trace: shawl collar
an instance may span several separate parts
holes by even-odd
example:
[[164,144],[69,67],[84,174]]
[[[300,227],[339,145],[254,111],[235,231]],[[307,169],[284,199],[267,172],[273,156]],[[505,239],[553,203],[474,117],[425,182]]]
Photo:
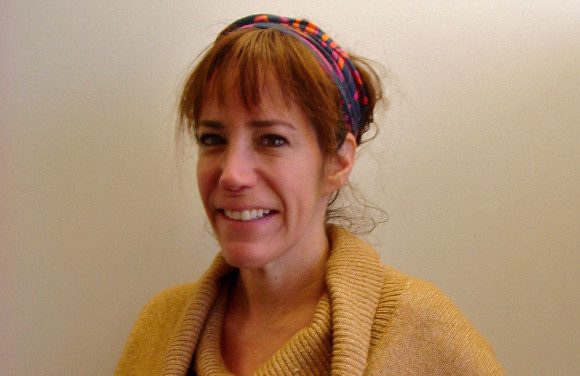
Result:
[[333,328],[332,375],[362,375],[366,368],[372,333],[373,319],[378,306],[381,292],[385,278],[383,266],[378,255],[369,244],[359,239],[347,231],[337,226],[329,226],[328,231],[332,252],[327,263],[327,273],[326,278],[331,300]]
[[[331,305],[333,341],[331,374],[355,376],[364,374],[367,362],[374,316],[377,309],[384,280],[383,266],[379,257],[370,245],[338,226],[330,225],[327,230],[331,251],[327,264],[326,277]],[[209,269],[195,285],[189,304],[180,318],[180,322],[171,340],[164,364],[163,375],[185,375],[187,371],[208,315],[219,294],[222,277],[235,269],[226,263],[220,252]]]
[[211,266],[196,284],[189,303],[180,319],[176,332],[174,333],[167,352],[163,369],[163,375],[167,376],[172,375],[185,375],[187,372],[201,333],[209,312],[218,296],[221,288],[221,281],[223,276],[235,269],[226,263],[221,253],[219,253],[214,260]]

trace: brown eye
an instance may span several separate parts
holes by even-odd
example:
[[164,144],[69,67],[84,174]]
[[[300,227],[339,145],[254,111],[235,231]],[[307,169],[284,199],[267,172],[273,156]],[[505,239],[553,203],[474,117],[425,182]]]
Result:
[[201,134],[196,137],[198,145],[205,146],[212,146],[221,145],[225,144],[225,140],[222,136],[215,134],[207,133],[205,134]]
[[285,145],[288,143],[286,138],[282,136],[274,134],[267,134],[261,137],[261,144],[262,146],[275,147],[280,147]]

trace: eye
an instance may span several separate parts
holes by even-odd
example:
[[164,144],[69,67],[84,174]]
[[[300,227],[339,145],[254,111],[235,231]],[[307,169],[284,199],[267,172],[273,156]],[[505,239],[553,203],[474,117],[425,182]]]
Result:
[[196,138],[198,145],[203,146],[212,146],[221,145],[225,144],[225,139],[221,136],[217,134],[207,133],[199,135],[197,135]]
[[286,138],[280,135],[272,134],[264,134],[260,139],[260,145],[262,146],[273,147],[280,147],[285,145],[289,143],[288,142]]

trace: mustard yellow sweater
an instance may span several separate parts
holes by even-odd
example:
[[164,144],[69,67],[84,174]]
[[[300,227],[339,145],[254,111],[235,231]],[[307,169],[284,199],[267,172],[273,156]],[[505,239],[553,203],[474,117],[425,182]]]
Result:
[[[367,375],[503,375],[491,348],[456,308],[454,304],[431,284],[402,274],[383,264],[371,246],[341,228],[332,226],[328,229],[331,246],[331,254],[327,263],[326,280],[329,293],[319,303],[312,323],[298,332],[267,362],[256,371],[256,375],[342,375],[346,376]],[[201,376],[228,374],[222,362],[219,347],[221,321],[227,295],[223,293],[226,276],[234,270],[218,254],[211,267],[197,283],[173,288],[158,295],[145,307],[132,331],[116,370],[116,375],[186,375],[189,369]]]

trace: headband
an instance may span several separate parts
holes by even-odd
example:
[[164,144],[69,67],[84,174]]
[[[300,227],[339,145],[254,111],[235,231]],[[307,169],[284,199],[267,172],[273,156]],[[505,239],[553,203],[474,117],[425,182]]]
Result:
[[332,78],[339,90],[341,99],[341,105],[345,123],[348,129],[353,135],[358,136],[358,132],[362,123],[362,116],[368,105],[368,98],[365,92],[361,76],[347,54],[340,46],[315,24],[303,19],[283,17],[265,14],[247,16],[235,21],[223,30],[219,35],[224,35],[238,29],[258,28],[263,29],[273,28],[281,31],[296,38],[312,51],[326,73]]

